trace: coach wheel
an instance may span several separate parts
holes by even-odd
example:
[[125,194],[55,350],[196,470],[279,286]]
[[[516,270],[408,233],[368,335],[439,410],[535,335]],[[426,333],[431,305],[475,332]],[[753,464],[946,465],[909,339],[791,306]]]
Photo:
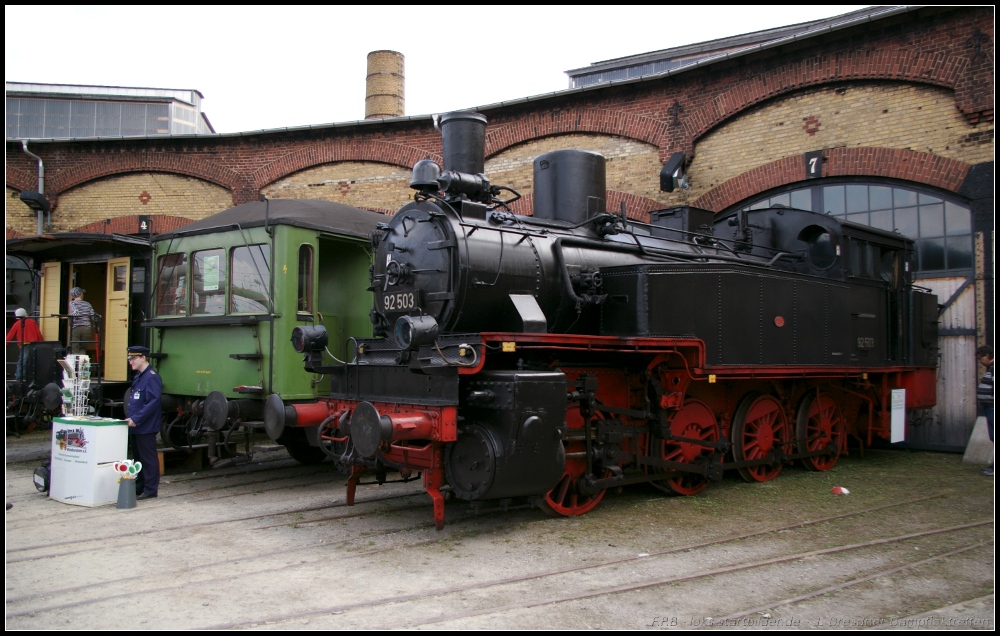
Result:
[[[703,402],[691,399],[686,401],[681,410],[675,414],[670,424],[670,432],[672,436],[715,442],[719,440],[719,430],[717,421],[711,409]],[[700,457],[709,455],[713,452],[710,447],[700,446],[692,443],[658,439],[654,438],[651,453],[658,449],[660,458],[666,461],[692,463]],[[674,477],[657,482],[652,482],[653,486],[665,492],[686,496],[698,494],[707,487],[708,481],[704,476],[692,473],[678,473]],[[661,469],[653,468],[652,471],[661,472]]]
[[[758,460],[766,458],[774,451],[783,451],[789,442],[790,432],[783,408],[777,399],[770,395],[750,394],[741,403],[735,414],[732,432],[733,454],[736,461]],[[747,482],[764,482],[775,478],[781,472],[782,464],[761,464],[737,469],[742,477]]]
[[804,398],[798,411],[796,430],[798,452],[814,452],[832,447],[836,449],[833,454],[808,457],[802,460],[807,469],[818,471],[829,471],[837,462],[845,444],[845,421],[839,405],[830,395],[816,391],[810,391]]
[[35,420],[23,417],[18,414],[11,416],[15,418],[14,423],[15,421],[14,429],[17,434],[21,435],[29,433],[35,430],[37,424]]

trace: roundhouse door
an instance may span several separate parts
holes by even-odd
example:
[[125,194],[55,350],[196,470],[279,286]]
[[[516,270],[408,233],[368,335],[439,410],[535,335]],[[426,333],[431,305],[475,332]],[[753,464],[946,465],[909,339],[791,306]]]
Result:
[[127,381],[127,360],[129,303],[130,257],[108,260],[107,273],[107,302],[105,314],[105,334],[103,334],[104,358],[104,379],[110,381]]
[[60,318],[56,317],[50,318],[46,316],[60,313],[61,290],[61,262],[47,262],[42,264],[42,273],[39,298],[39,325],[46,341],[59,341]]

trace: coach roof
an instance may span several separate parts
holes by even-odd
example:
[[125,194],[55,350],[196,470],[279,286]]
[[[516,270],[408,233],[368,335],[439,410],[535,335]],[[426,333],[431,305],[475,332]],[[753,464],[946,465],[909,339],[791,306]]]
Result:
[[383,214],[324,200],[298,199],[273,199],[266,203],[257,201],[236,206],[209,217],[186,225],[176,230],[157,235],[153,240],[160,241],[186,236],[224,231],[238,227],[243,229],[268,225],[288,225],[366,239],[378,223],[389,219]]

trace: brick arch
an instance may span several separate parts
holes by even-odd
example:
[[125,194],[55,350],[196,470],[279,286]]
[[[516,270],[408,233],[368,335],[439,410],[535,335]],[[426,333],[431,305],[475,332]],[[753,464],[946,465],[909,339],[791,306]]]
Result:
[[698,139],[720,124],[744,111],[769,99],[806,88],[847,81],[898,81],[932,85],[955,90],[969,61],[965,57],[941,53],[905,51],[896,49],[870,51],[851,51],[817,55],[750,75],[741,81],[733,83],[727,90],[704,102],[690,105],[686,111],[690,114],[683,119],[685,144],[690,151]]
[[[127,234],[136,234],[139,221],[139,215],[125,215],[91,223],[81,226],[69,231],[82,233]],[[152,234],[158,234],[173,231],[193,222],[193,219],[169,215],[149,215]]]
[[6,168],[6,185],[18,191],[33,191],[37,188],[38,180],[37,175],[33,175],[25,171],[8,165]]
[[486,160],[514,146],[541,138],[560,134],[591,133],[614,135],[648,143],[661,149],[667,138],[667,125],[660,120],[616,110],[571,108],[543,113],[529,114],[509,123],[487,129],[485,154]]
[[380,141],[367,141],[363,143],[343,141],[325,145],[305,148],[290,153],[256,170],[250,177],[255,188],[261,189],[290,174],[319,165],[347,161],[362,161],[384,163],[409,169],[418,161],[429,158],[442,165],[443,159],[439,154],[411,146]]
[[[626,209],[628,218],[644,222],[648,221],[650,211],[664,208],[663,204],[655,200],[629,193],[608,189],[606,193],[606,208],[609,212],[617,213],[623,200],[626,204]],[[533,193],[524,195],[510,206],[513,213],[524,216],[533,216]]]
[[[846,176],[862,176],[894,178],[923,184],[954,192],[961,186],[970,167],[967,163],[927,153],[903,149],[863,147],[859,148],[835,148],[824,151],[823,177]],[[780,186],[803,181],[805,176],[805,154],[786,157],[752,169],[719,185],[698,198],[692,205],[719,212],[751,196]]]
[[230,189],[236,199],[236,193],[246,189],[247,185],[245,177],[230,169],[213,162],[189,155],[144,152],[144,153],[125,153],[101,156],[98,160],[89,161],[54,176],[52,191],[59,194],[84,183],[104,177],[129,173],[154,172],[185,175],[203,180]]

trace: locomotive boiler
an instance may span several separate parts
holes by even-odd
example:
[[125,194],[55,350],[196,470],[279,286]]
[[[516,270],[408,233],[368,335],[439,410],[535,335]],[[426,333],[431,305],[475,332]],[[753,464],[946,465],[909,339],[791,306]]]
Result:
[[437,528],[444,527],[444,493],[470,502],[529,500],[558,515],[579,515],[595,507],[608,487],[646,482],[674,494],[694,495],[730,469],[750,481],[767,481],[795,459],[813,470],[828,470],[847,449],[848,435],[864,446],[876,437],[892,439],[893,409],[934,406],[937,298],[911,286],[912,240],[803,210],[772,208],[721,216],[689,206],[655,211],[647,224],[605,207],[604,157],[588,151],[560,150],[534,159],[533,215],[514,215],[508,206],[520,196],[483,175],[486,117],[466,112],[441,116],[445,166],[426,160],[415,165],[411,184],[415,198],[372,234],[375,256],[371,274],[373,338],[352,338],[348,363],[323,364],[329,334],[321,327],[298,327],[291,337],[308,370],[331,377],[330,396],[307,402],[268,401],[264,420],[272,437],[303,427],[307,438],[349,465],[348,502],[363,475],[370,472],[381,482],[390,468],[407,478],[419,472],[433,503]]

